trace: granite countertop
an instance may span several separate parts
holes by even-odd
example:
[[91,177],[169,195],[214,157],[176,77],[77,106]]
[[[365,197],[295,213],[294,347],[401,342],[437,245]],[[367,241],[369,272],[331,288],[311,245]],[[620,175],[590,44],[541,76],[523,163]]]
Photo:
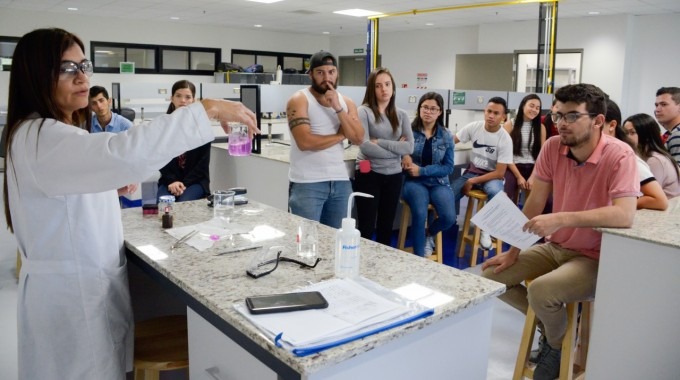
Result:
[[[286,163],[290,163],[290,145],[274,144],[268,145],[266,140],[263,136],[261,143],[261,154],[252,154],[253,157],[260,157]],[[356,159],[359,149],[357,145],[352,145],[344,151],[344,161],[352,161]],[[228,150],[228,143],[213,143],[212,146],[221,149]]]
[[[324,367],[338,363],[399,338],[476,305],[490,300],[505,291],[504,285],[370,241],[362,240],[361,272],[363,276],[391,289],[397,288],[414,282],[454,297],[453,301],[436,308],[433,316],[306,357],[297,357],[284,349],[278,348],[233,308],[233,304],[242,302],[246,296],[288,292],[315,282],[334,278],[333,244],[336,230],[322,225],[318,226],[319,247],[317,255],[323,259],[315,269],[309,270],[284,262],[271,274],[258,279],[250,279],[245,272],[246,266],[257,251],[253,250],[217,256],[213,255],[231,246],[229,241],[220,241],[206,251],[201,252],[184,244],[171,252],[170,247],[175,239],[162,230],[159,215],[143,216],[139,207],[122,210],[125,241],[129,253],[137,256],[229,324],[233,326],[273,355],[303,375],[313,373]],[[266,245],[284,245],[286,249],[283,254],[287,256],[295,255],[295,230],[302,218],[256,202],[236,208],[235,224],[246,227],[268,226],[284,234],[280,237],[263,243]],[[175,204],[174,226],[179,227],[206,221],[212,217],[212,210],[205,200]],[[251,244],[239,235],[235,235],[234,242],[237,246]],[[145,253],[151,251],[168,256],[162,259],[152,259]]]
[[597,228],[598,231],[610,234],[672,247],[675,248],[680,248],[680,214],[680,196],[669,200],[669,206],[666,211],[646,210],[637,210],[635,216],[634,222],[632,228]]

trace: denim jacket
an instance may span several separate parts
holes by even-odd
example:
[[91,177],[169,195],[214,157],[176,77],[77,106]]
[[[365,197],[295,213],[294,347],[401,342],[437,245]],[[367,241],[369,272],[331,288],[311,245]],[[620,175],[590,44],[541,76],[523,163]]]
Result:
[[406,176],[406,180],[420,181],[427,185],[433,185],[437,184],[444,185],[449,185],[449,175],[453,172],[454,166],[454,143],[451,134],[441,125],[437,125],[436,133],[432,138],[432,164],[424,167],[421,166],[422,162],[422,153],[426,139],[424,132],[413,130],[414,140],[414,150],[412,156],[413,163],[421,167],[419,173],[419,177],[414,177]]

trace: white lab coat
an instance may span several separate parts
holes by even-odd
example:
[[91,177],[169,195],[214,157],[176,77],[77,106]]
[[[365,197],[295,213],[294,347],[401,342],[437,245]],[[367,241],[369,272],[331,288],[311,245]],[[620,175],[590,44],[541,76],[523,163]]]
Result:
[[14,230],[23,261],[18,295],[19,379],[69,379],[123,379],[132,362],[133,324],[124,251],[120,209],[115,189],[127,184],[142,181],[182,152],[204,144],[214,139],[209,120],[201,104],[194,104],[119,134],[107,133],[90,134],[81,129],[48,119],[37,132],[42,119],[27,121],[18,129],[13,140],[6,170],[9,201]]

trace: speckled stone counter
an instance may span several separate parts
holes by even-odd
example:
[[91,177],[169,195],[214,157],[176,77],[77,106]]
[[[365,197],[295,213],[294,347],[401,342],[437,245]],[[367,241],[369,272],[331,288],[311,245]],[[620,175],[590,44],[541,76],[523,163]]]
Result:
[[678,343],[680,339],[680,330],[677,325],[677,317],[680,313],[680,277],[677,272],[680,267],[680,198],[673,198],[666,211],[638,210],[632,228],[625,229],[609,228],[598,229],[603,232],[592,332],[587,367],[587,379],[592,380],[625,379],[678,379],[680,364],[678,360]]
[[[333,246],[335,230],[321,225],[318,229],[319,241],[318,254],[323,260],[314,270],[306,270],[284,262],[272,274],[256,280],[247,277],[245,269],[255,250],[217,256],[214,254],[232,246],[230,241],[221,241],[202,253],[184,244],[171,252],[170,246],[176,240],[162,230],[159,216],[142,216],[140,209],[125,209],[123,213],[125,243],[130,260],[165,279],[185,293],[192,308],[201,305],[205,319],[212,320],[217,318],[222,325],[233,327],[228,333],[236,342],[245,340],[256,348],[254,355],[285,377],[287,368],[306,377],[324,368],[364,354],[390,342],[401,340],[429,326],[440,324],[456,315],[486,303],[504,291],[504,285],[400,251],[368,241],[362,241],[361,272],[363,276],[392,289],[414,282],[454,297],[453,301],[436,308],[434,316],[306,357],[297,357],[273,344],[261,334],[233,308],[233,303],[242,302],[246,296],[287,292],[311,283],[333,278]],[[287,246],[284,255],[295,255],[295,230],[301,218],[262,204],[252,202],[246,206],[237,206],[235,223],[249,228],[266,225],[282,232],[284,236],[264,243]],[[213,214],[205,200],[175,204],[174,228],[209,220]],[[250,244],[237,234],[233,242],[236,246]],[[152,252],[165,258],[152,260],[145,252]],[[479,331],[482,341],[489,331]],[[486,359],[481,357],[483,364],[486,369]]]
[[599,231],[610,234],[667,246],[675,248],[680,248],[680,197],[670,200],[668,209],[664,211],[644,210],[638,210],[636,213],[634,223],[631,228],[600,228]]

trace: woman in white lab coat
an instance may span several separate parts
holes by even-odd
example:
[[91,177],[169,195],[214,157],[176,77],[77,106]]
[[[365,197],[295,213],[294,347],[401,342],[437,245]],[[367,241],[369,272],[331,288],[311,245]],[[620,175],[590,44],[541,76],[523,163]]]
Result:
[[119,207],[115,189],[127,184],[141,181],[180,153],[209,142],[214,138],[209,119],[217,117],[226,130],[227,121],[241,121],[256,132],[255,115],[239,103],[216,100],[205,100],[120,134],[102,133],[89,135],[90,112],[88,104],[89,77],[92,73],[92,63],[86,59],[83,42],[75,35],[60,29],[39,29],[22,36],[15,49],[10,79],[7,126],[4,202],[8,227],[14,231],[23,262],[18,293],[19,379],[124,379],[126,370],[131,369],[133,330]]

